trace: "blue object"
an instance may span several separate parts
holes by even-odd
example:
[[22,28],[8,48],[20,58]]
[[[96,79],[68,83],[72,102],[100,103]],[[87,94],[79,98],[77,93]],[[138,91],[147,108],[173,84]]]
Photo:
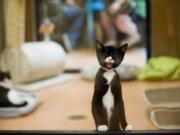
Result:
[[105,5],[103,1],[104,0],[88,0],[87,4],[88,3],[87,7],[88,5],[88,9],[89,8],[92,10],[101,11],[105,10]]
[[72,24],[69,28],[66,33],[67,33],[71,42],[72,46],[73,46],[79,41],[81,34],[81,29],[83,21],[83,17],[82,13],[79,8],[72,6],[70,6],[66,8],[64,14],[64,16],[67,18],[65,19],[72,20]]
[[103,1],[104,0],[87,0],[86,8],[87,18],[87,29],[88,39],[90,43],[93,43],[94,41],[94,28],[93,24],[94,20],[93,12],[96,11],[100,11],[100,12],[105,10],[105,5]]

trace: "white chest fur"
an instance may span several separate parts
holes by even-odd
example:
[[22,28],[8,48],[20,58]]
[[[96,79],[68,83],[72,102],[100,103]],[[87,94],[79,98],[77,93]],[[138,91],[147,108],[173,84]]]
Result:
[[102,102],[103,100],[103,105],[106,109],[108,117],[108,120],[110,120],[112,113],[111,109],[113,108],[114,104],[114,99],[113,95],[111,91],[111,85],[110,84],[115,74],[116,73],[112,70],[106,72],[102,75],[106,78],[107,82],[108,85],[109,83],[109,87],[108,90],[104,96],[103,97]]
[[106,72],[102,75],[106,78],[107,81],[107,84],[110,84],[115,74],[114,70],[110,70]]

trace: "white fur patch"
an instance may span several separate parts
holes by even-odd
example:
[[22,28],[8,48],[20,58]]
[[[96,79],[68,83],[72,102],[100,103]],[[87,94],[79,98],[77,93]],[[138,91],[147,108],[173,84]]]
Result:
[[[102,100],[103,101],[103,105],[106,109],[108,117],[108,120],[109,122],[112,114],[112,110],[111,110],[114,106],[114,98],[111,91],[111,85],[109,85],[108,91],[107,91]],[[107,79],[107,84],[110,84],[115,74],[116,73],[112,70],[105,72],[103,76]]]
[[98,131],[107,131],[108,129],[109,128],[105,125],[101,125],[99,126],[98,127]]
[[103,105],[106,109],[108,117],[108,120],[109,122],[112,114],[112,110],[111,109],[113,108],[114,104],[114,98],[111,91],[110,86],[109,87],[109,88],[106,94],[104,95],[103,100]]
[[12,89],[8,92],[7,98],[8,96],[9,101],[14,104],[19,104],[23,103],[23,102],[16,91]]
[[112,57],[110,56],[106,58],[105,61],[105,62],[110,63],[114,63],[114,61]]
[[132,131],[133,129],[132,125],[130,125],[128,124],[125,129],[127,131]]
[[113,69],[111,70],[106,71],[103,75],[106,79],[107,80],[107,84],[110,84],[115,74],[114,70]]

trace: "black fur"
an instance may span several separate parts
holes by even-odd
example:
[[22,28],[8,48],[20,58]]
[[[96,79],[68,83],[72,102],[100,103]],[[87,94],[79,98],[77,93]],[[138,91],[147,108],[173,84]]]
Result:
[[[18,104],[14,104],[10,102],[8,98],[8,94],[10,91],[10,89],[3,86],[0,86],[0,107],[6,108],[7,107],[22,107],[27,105],[27,102],[23,102],[23,103],[16,105]],[[5,78],[10,78],[10,74],[8,73],[0,72],[0,80],[2,83]]]
[[0,72],[0,81],[2,81],[6,78],[11,79],[9,72]]
[[[119,66],[122,61],[124,57],[125,52],[127,48],[127,44],[123,45],[124,46],[116,47],[112,46],[104,47],[104,46],[101,42],[97,41],[96,44],[97,57],[100,65],[101,65],[101,67],[98,72],[96,76],[95,82],[94,91],[92,102],[92,113],[95,121],[96,129],[97,131],[98,126],[101,125],[106,125],[108,126],[108,130],[116,130],[125,129],[127,125],[127,121],[126,121],[124,105],[122,95],[120,80],[119,76],[115,70],[115,68]],[[112,115],[110,121],[108,121],[106,110],[103,105],[102,99],[103,97],[106,93],[109,87],[111,87],[111,92],[114,98],[114,108],[112,108]],[[104,61],[108,56],[111,56],[115,62],[112,65],[111,69],[113,69],[115,73],[115,75],[112,80],[110,84],[107,84],[107,80],[104,78],[103,74],[109,70],[109,69]]]

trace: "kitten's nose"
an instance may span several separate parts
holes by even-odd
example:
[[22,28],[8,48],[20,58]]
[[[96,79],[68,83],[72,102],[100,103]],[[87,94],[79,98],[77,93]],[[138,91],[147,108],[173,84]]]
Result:
[[114,63],[114,61],[111,56],[110,56],[106,58],[105,61],[105,62],[110,63]]
[[112,57],[111,56],[107,57],[110,59],[108,60],[112,60]]
[[112,61],[112,57],[110,56],[106,58],[106,59],[110,61],[111,59]]

